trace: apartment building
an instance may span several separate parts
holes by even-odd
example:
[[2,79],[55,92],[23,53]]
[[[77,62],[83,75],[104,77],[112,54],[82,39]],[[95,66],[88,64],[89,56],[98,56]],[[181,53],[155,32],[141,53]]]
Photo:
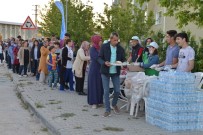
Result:
[[[165,33],[166,31],[171,30],[173,29],[179,31],[177,32],[186,31],[191,31],[191,34],[196,37],[197,40],[199,40],[199,38],[203,38],[203,28],[199,28],[199,27],[192,23],[190,23],[186,26],[180,29],[178,28],[176,24],[177,24],[177,19],[174,17],[167,17],[163,15],[167,10],[168,9],[159,6],[159,0],[150,0],[149,2],[144,4],[145,5],[140,8],[144,9],[147,8],[147,12],[152,11],[154,12],[155,19],[155,23],[152,27],[151,29],[154,31],[163,31]],[[127,1],[128,0],[113,0],[113,4],[116,4],[121,3],[124,8]],[[136,0],[132,0],[132,2],[134,5],[139,7],[140,6],[137,2],[136,4]]]
[[176,25],[178,21],[177,20],[175,17],[167,17],[163,15],[167,10],[168,9],[159,6],[159,0],[150,0],[149,4],[148,2],[147,5],[147,10],[150,11],[154,11],[155,19],[155,23],[152,28],[152,30],[157,31],[161,30],[161,31],[165,32],[172,29],[179,31],[177,32],[186,31],[191,31],[191,34],[196,37],[197,41],[199,38],[203,38],[203,28],[199,28],[199,27],[192,23],[190,23],[186,26],[180,29]]

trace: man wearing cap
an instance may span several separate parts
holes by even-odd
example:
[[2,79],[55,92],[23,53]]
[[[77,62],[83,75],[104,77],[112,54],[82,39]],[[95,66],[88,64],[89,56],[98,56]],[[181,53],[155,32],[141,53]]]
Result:
[[142,62],[142,56],[141,58],[142,54],[142,53],[144,49],[140,44],[140,40],[139,37],[135,36],[134,36],[131,38],[132,52],[130,55],[130,56],[127,61],[130,62],[130,61],[135,62]]
[[152,42],[148,45],[149,51],[148,63],[146,64],[142,62],[137,62],[133,64],[141,67],[142,67],[146,69],[146,68],[150,68],[152,65],[157,64],[159,63],[158,48],[159,47],[157,43],[156,42]]

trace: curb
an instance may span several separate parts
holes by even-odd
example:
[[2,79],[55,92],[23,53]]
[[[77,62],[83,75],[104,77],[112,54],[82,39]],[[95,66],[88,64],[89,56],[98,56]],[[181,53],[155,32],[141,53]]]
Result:
[[23,94],[20,89],[20,87],[16,84],[17,80],[14,79],[16,78],[14,78],[12,73],[9,73],[8,69],[4,67],[7,71],[7,73],[11,75],[13,79],[13,81],[12,81],[15,86],[14,90],[18,92],[21,96],[21,100],[28,106],[29,111],[31,111],[40,121],[48,130],[48,132],[49,130],[51,134],[56,135],[61,135],[61,133],[47,120],[46,119],[41,112],[39,112],[35,107],[33,102],[32,104],[28,98],[27,100],[27,97],[23,95]]
[[[32,103],[31,104],[27,98],[26,100],[26,98],[21,92],[19,87],[17,85],[16,89],[18,93],[19,92],[21,94],[21,98],[26,105],[28,105],[29,110],[33,113],[34,113],[35,116],[40,120],[42,124],[44,124],[47,129],[54,135],[61,135],[61,133],[56,129],[55,128],[50,122],[46,120],[44,116],[36,109]],[[14,84],[16,85],[15,82]]]

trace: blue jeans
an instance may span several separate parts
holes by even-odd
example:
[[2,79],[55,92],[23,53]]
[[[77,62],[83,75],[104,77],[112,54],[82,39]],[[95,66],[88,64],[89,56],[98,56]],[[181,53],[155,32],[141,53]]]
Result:
[[[73,75],[72,68],[70,69],[66,69],[65,73],[64,74],[64,78],[65,82],[67,79],[69,82],[69,86],[71,91],[74,91],[73,84]],[[64,87],[61,83],[60,88],[60,90],[64,90]]]
[[52,82],[54,82],[54,86],[53,87],[58,87],[57,86],[58,76],[57,70],[52,70],[50,71],[49,72],[49,87],[52,87],[52,86]]
[[110,112],[111,109],[110,108],[109,93],[109,87],[110,77],[111,79],[113,84],[114,90],[114,94],[112,102],[112,106],[116,106],[117,104],[118,99],[120,94],[120,80],[119,75],[114,74],[106,75],[102,74],[101,77],[102,75],[102,80],[104,91],[104,96],[105,104],[106,112]]

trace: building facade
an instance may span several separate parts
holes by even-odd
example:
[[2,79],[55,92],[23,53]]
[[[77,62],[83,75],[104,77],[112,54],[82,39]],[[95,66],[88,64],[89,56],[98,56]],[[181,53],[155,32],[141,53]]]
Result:
[[[141,7],[139,8],[146,9],[147,9],[147,13],[148,13],[153,10],[155,18],[155,23],[152,27],[151,29],[156,32],[159,31],[165,32],[169,30],[177,30],[178,32],[185,31],[190,31],[191,33],[191,35],[195,36],[196,39],[199,40],[199,38],[203,38],[203,29],[201,28],[200,28],[193,23],[190,23],[186,26],[180,29],[178,28],[176,24],[177,24],[177,19],[174,17],[170,17],[164,16],[164,13],[166,13],[167,9],[159,6],[159,0],[151,0],[147,3],[143,3],[145,4]],[[121,4],[123,8],[124,7],[128,0],[114,0],[113,3],[114,4]],[[139,7],[139,5],[140,4],[136,3],[136,0],[132,0],[132,2],[134,5]]]
[[178,32],[185,31],[190,31],[191,33],[191,35],[196,36],[194,37],[198,40],[203,37],[203,29],[199,28],[198,26],[193,23],[190,23],[186,26],[180,29],[178,28],[176,24],[178,23],[177,19],[175,17],[171,17],[165,16],[162,14],[166,13],[167,9],[159,6],[159,0],[150,0],[147,4],[147,8],[148,12],[151,11],[153,11],[155,16],[155,23],[152,27],[152,30],[157,31],[161,31],[165,32],[169,30],[177,30]]
[[22,35],[20,36],[24,39],[30,39],[34,37],[36,37],[39,35],[36,35],[36,30],[29,30],[21,29],[22,24],[21,23],[17,23],[11,22],[0,21],[0,35],[1,35],[3,40],[13,37],[15,38],[19,35]]

